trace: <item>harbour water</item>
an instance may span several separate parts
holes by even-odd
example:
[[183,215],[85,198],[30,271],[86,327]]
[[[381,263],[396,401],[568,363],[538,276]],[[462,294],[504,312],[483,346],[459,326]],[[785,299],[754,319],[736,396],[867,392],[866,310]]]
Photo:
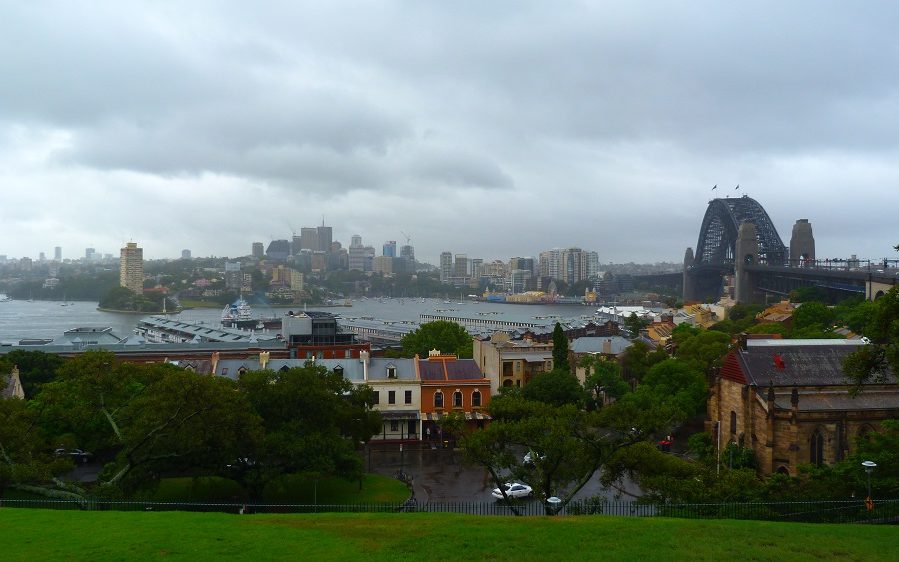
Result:
[[[596,306],[556,305],[523,305],[466,301],[446,302],[440,299],[370,299],[353,300],[350,307],[308,307],[308,310],[324,311],[350,318],[370,317],[376,319],[418,321],[421,314],[428,314],[542,323],[558,320],[585,319],[593,316]],[[64,304],[58,301],[30,301],[13,300],[0,303],[0,343],[36,338],[52,339],[61,336],[64,331],[78,327],[111,327],[116,334],[123,337],[131,334],[142,315],[98,311],[96,302],[73,302]],[[186,310],[171,317],[194,323],[202,322],[218,326],[221,318],[221,308]],[[299,311],[303,308],[271,308],[253,304],[254,314],[261,316],[283,315],[289,310]]]

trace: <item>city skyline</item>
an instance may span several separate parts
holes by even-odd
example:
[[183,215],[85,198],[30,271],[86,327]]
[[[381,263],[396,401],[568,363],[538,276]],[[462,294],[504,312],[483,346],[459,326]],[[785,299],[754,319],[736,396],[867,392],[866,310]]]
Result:
[[885,2],[864,8],[828,2],[662,5],[644,2],[615,5],[577,3],[461,5],[360,4],[351,10],[329,3],[229,5],[100,2],[86,10],[68,4],[6,6],[0,32],[16,48],[0,61],[6,79],[0,87],[0,183],[6,187],[0,213],[1,252],[15,257],[51,255],[57,245],[71,258],[91,246],[112,254],[127,240],[140,240],[148,259],[176,257],[188,246],[195,256],[245,254],[250,242],[290,237],[296,226],[327,223],[345,247],[357,232],[376,247],[409,234],[419,260],[436,264],[443,249],[491,259],[572,246],[597,250],[603,262],[679,261],[696,240],[709,198],[747,194],[762,203],[783,239],[797,218],[810,219],[821,256],[879,258],[894,255],[899,143],[893,133],[899,114],[899,77],[885,71],[898,63],[892,37],[899,15]]

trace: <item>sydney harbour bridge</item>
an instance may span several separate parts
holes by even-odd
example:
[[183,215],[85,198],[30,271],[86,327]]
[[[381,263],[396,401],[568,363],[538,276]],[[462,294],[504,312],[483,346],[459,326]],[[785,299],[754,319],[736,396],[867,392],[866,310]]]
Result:
[[789,247],[784,244],[766,211],[756,200],[745,195],[737,198],[718,198],[710,201],[703,219],[695,252],[689,247],[684,258],[683,302],[716,301],[726,289],[723,281],[733,275],[733,297],[739,303],[763,303],[785,297],[793,290],[803,287],[817,287],[833,302],[852,296],[874,299],[888,291],[897,281],[897,260],[882,259],[879,263],[854,259],[816,259],[814,238],[811,223],[806,219],[798,219],[793,226]]

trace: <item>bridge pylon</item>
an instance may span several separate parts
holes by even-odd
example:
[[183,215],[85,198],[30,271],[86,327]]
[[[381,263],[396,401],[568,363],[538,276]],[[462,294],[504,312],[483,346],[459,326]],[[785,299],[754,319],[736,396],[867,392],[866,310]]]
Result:
[[757,264],[759,259],[759,246],[755,224],[747,221],[740,224],[735,244],[735,298],[736,302],[745,304],[753,301],[755,288],[751,274],[745,266]]

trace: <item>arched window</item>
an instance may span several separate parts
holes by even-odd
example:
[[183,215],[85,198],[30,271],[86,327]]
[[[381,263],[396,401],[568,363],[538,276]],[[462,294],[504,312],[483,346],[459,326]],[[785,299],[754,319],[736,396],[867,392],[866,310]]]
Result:
[[481,398],[481,394],[479,390],[475,390],[472,394],[472,406],[475,407],[479,407],[482,405]]
[[819,430],[815,430],[811,437],[810,444],[810,461],[812,464],[819,465],[823,464],[824,460],[824,434]]
[[735,411],[731,411],[730,414],[730,433],[732,434],[736,434],[737,430],[737,415]]
[[463,403],[462,395],[461,391],[455,391],[453,395],[453,407],[458,408],[462,407]]
[[778,467],[777,472],[777,473],[789,476],[789,470],[784,466],[782,465]]
[[444,404],[444,399],[443,394],[441,391],[437,391],[434,395],[434,404],[435,408],[443,408]]

